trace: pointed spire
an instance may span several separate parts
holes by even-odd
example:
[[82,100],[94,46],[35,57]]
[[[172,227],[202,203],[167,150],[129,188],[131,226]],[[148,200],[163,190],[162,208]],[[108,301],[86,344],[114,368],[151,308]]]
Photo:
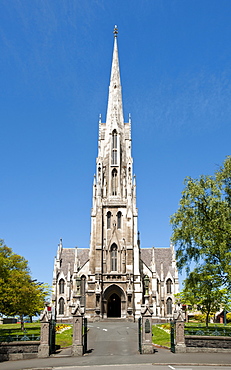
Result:
[[114,32],[114,45],[112,61],[111,75],[110,79],[109,94],[108,101],[107,114],[106,121],[107,125],[113,124],[116,125],[122,125],[124,122],[123,116],[122,101],[122,95],[120,77],[119,61],[118,54],[118,50],[117,41],[118,29],[115,25]]

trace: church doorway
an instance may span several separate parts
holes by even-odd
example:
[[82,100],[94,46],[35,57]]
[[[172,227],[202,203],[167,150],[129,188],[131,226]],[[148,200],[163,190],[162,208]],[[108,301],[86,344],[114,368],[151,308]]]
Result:
[[121,317],[121,300],[119,296],[115,293],[114,293],[108,298],[107,309],[107,317]]
[[105,289],[103,296],[104,307],[103,310],[104,317],[113,318],[122,318],[126,317],[126,299],[124,291],[121,287],[116,284],[111,285]]

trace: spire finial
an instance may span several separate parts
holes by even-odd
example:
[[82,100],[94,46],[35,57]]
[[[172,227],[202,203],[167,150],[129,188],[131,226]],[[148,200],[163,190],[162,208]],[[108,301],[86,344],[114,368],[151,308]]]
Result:
[[115,39],[117,37],[118,33],[118,28],[116,24],[114,27],[114,31],[113,31]]

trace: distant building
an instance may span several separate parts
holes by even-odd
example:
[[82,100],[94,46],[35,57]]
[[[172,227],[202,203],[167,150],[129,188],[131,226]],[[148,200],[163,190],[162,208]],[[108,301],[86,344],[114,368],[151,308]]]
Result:
[[96,160],[96,173],[93,184],[93,196],[91,216],[91,230],[90,249],[68,248],[63,248],[61,239],[55,260],[53,279],[53,303],[56,308],[57,320],[67,321],[71,319],[71,313],[80,295],[81,305],[85,307],[85,315],[91,320],[97,320],[110,317],[117,317],[133,320],[139,318],[141,311],[141,306],[144,302],[144,279],[147,275],[149,279],[149,301],[153,306],[153,317],[157,319],[172,317],[174,306],[174,294],[178,292],[178,276],[173,247],[165,248],[149,248],[141,249],[137,225],[138,213],[136,205],[136,181],[133,172],[133,159],[131,155],[131,119],[124,123],[122,103],[122,96],[117,44],[117,27],[114,31],[114,45],[106,120],[105,124],[99,120],[98,156]]

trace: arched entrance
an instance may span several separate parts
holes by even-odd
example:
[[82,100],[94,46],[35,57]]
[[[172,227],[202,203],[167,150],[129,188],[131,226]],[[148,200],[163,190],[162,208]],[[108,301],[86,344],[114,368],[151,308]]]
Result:
[[121,300],[119,296],[115,293],[112,293],[108,300],[107,307],[107,317],[121,317]]
[[104,294],[104,300],[103,298],[104,304],[104,313],[105,313],[107,317],[111,318],[116,317],[121,318],[119,317],[124,317],[125,314],[126,316],[126,309],[125,311],[126,303],[125,294],[122,288],[115,284],[111,285],[105,289]]

